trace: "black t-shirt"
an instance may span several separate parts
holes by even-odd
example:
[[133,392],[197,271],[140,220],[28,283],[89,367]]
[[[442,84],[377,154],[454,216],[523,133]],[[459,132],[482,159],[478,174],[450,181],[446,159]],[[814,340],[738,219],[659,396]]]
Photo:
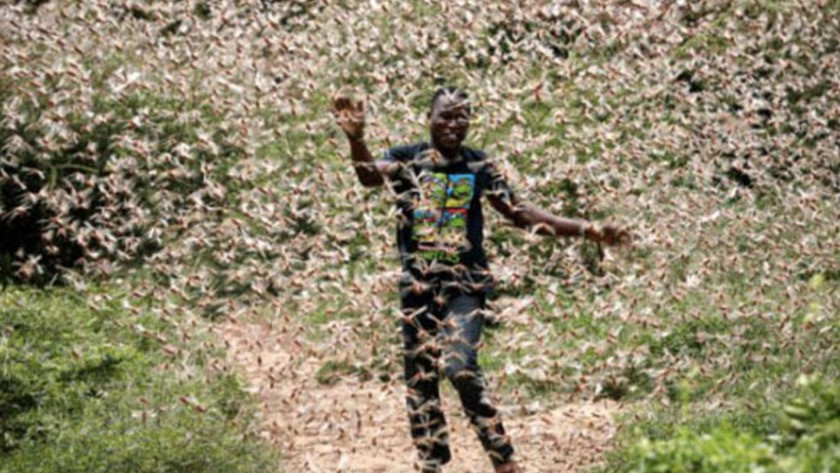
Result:
[[398,216],[397,243],[404,269],[403,284],[410,284],[417,280],[427,281],[436,279],[451,282],[470,292],[487,292],[492,286],[492,278],[489,273],[487,259],[483,246],[483,223],[481,197],[486,193],[494,193],[505,199],[513,200],[513,193],[498,170],[482,151],[463,147],[458,159],[446,160],[426,142],[388,149],[381,160],[401,164],[390,180],[397,197]]

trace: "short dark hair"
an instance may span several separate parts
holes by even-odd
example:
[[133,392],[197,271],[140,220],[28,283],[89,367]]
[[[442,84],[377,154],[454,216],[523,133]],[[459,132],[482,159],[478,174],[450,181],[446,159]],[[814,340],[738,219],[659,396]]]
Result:
[[469,97],[467,93],[463,90],[459,88],[452,86],[445,86],[437,89],[433,95],[430,104],[430,110],[434,108],[439,98],[445,95],[448,96],[454,96],[459,99],[466,101],[468,101]]

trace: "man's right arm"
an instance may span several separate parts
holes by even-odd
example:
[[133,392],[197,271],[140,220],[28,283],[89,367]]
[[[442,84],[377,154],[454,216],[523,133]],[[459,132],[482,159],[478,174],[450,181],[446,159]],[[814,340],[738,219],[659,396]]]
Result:
[[392,176],[399,165],[397,163],[384,160],[375,160],[369,150],[365,142],[363,137],[354,137],[347,135],[351,150],[351,156],[356,174],[361,184],[366,187],[372,187],[384,184],[384,177]]
[[384,177],[392,176],[396,171],[399,164],[385,160],[375,160],[369,150],[364,139],[364,127],[365,123],[364,104],[360,101],[355,103],[349,98],[345,96],[336,96],[333,101],[333,111],[337,124],[341,127],[348,139],[351,150],[351,156],[357,176],[361,184],[366,187],[378,186],[384,184]]

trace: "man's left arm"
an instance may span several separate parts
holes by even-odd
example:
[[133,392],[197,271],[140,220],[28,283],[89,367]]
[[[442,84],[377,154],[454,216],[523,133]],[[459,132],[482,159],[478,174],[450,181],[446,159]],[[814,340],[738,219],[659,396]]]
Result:
[[487,193],[488,199],[492,206],[516,226],[528,230],[534,229],[537,234],[561,237],[570,237],[579,236],[594,241],[611,245],[622,245],[630,242],[630,235],[627,230],[610,224],[604,225],[598,225],[585,220],[558,217],[540,208],[520,200],[510,191],[506,183],[499,174],[495,173],[491,179],[491,185]]

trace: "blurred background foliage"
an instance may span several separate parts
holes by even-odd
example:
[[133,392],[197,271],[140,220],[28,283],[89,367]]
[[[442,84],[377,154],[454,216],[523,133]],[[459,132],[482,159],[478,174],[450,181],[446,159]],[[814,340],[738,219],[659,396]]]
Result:
[[[0,280],[5,284],[4,356],[1,445],[13,472],[79,448],[91,453],[91,465],[110,464],[110,438],[153,449],[151,430],[122,418],[112,424],[123,433],[97,437],[103,444],[63,450],[65,428],[80,440],[112,400],[128,416],[139,393],[159,390],[164,405],[189,387],[115,387],[161,362],[132,318],[194,320],[198,325],[242,316],[301,327],[323,361],[318,378],[329,384],[354,376],[396,383],[399,358],[395,310],[398,273],[390,193],[360,188],[347,163],[347,148],[328,111],[330,95],[348,87],[369,104],[368,141],[373,149],[425,139],[427,103],[437,85],[454,84],[469,90],[476,111],[469,142],[490,152],[521,196],[557,214],[629,224],[637,237],[633,250],[607,250],[604,260],[588,242],[544,240],[508,227],[490,213],[486,243],[500,284],[492,303],[502,327],[488,332],[481,359],[488,371],[503,370],[494,388],[514,396],[514,403],[606,397],[639,406],[609,462],[610,471],[795,471],[832,470],[836,456],[835,417],[826,394],[836,391],[838,326],[840,150],[839,1],[832,1],[564,2],[366,2],[351,0],[189,2],[108,2],[17,1],[0,8]],[[161,428],[221,438],[214,449],[235,441],[222,407],[210,422],[183,403],[183,414]],[[103,316],[85,309],[101,287],[122,344],[96,346]],[[235,448],[255,466],[261,458],[246,441]],[[207,407],[226,402],[225,390],[209,389]],[[41,293],[18,284],[65,286]],[[78,360],[65,352],[90,343]],[[74,414],[59,422],[50,419],[63,409]],[[178,448],[186,463],[195,447]],[[352,332],[356,345],[335,338]],[[225,377],[212,382],[239,388]]]

